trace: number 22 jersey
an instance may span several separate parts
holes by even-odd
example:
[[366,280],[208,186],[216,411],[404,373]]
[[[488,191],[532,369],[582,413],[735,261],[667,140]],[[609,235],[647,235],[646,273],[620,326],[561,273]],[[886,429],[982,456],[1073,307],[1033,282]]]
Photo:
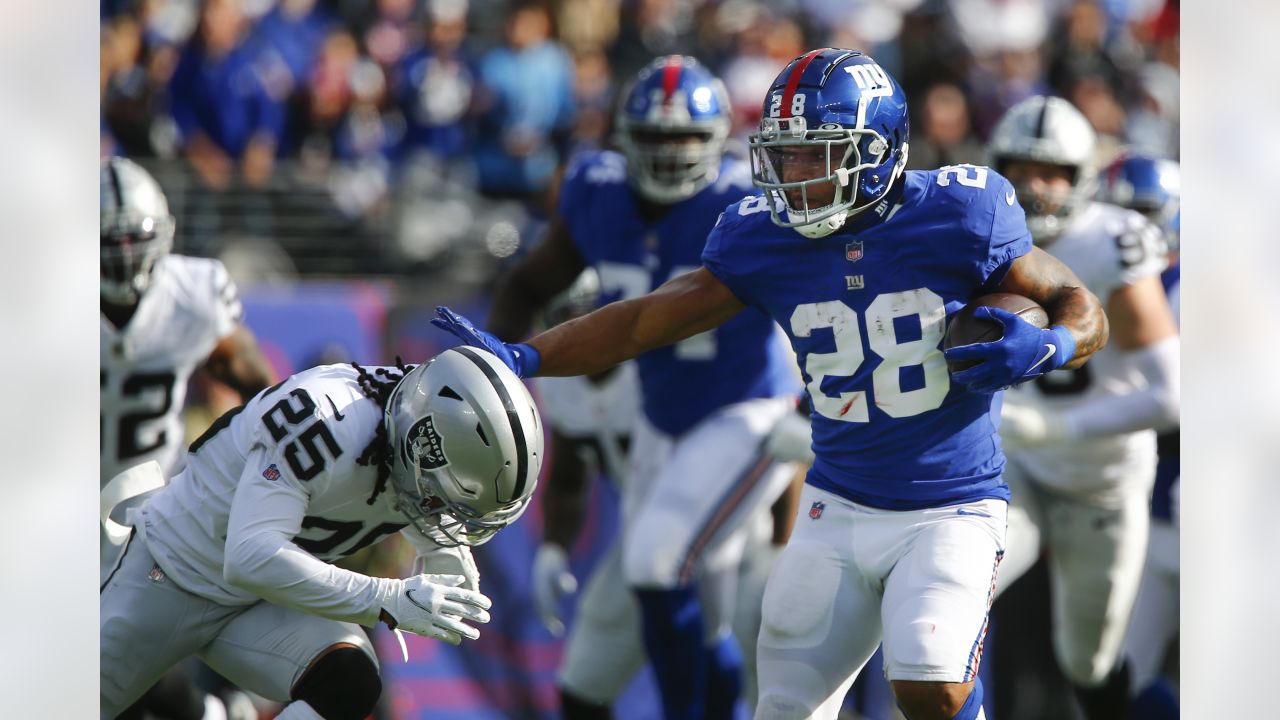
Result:
[[1001,476],[1004,460],[997,432],[999,414],[992,395],[975,393],[951,381],[941,349],[947,317],[999,282],[1010,264],[1033,247],[1023,212],[1007,179],[985,167],[955,166],[932,171],[908,171],[890,196],[827,237],[812,240],[772,223],[764,197],[748,198],[727,208],[707,241],[703,264],[744,302],[770,314],[788,335],[812,400],[812,437],[816,457],[806,482],[861,504],[884,509],[913,509],[1010,496]]

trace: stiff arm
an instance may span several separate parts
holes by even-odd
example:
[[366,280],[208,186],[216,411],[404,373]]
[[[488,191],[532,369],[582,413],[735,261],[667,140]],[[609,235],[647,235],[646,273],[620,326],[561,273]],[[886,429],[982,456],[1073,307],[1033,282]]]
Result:
[[634,299],[612,303],[582,317],[563,323],[527,341],[541,356],[540,376],[570,376],[596,373],[655,348],[675,343],[723,324],[746,307],[726,286],[704,267],[672,279],[648,294]]

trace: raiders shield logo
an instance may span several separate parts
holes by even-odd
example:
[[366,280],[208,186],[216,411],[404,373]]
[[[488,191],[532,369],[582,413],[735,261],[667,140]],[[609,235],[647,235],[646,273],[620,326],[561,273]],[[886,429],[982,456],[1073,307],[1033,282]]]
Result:
[[443,451],[442,440],[440,435],[434,426],[432,415],[427,415],[413,425],[407,433],[407,445],[417,461],[420,468],[425,471],[439,468],[448,464],[448,460]]

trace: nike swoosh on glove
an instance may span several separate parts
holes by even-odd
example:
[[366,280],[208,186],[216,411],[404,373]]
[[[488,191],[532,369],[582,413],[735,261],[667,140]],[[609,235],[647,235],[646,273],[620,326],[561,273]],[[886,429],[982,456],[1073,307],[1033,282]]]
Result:
[[528,344],[518,343],[505,343],[496,336],[478,328],[468,319],[444,306],[436,307],[437,317],[431,320],[432,324],[458,338],[462,343],[484,349],[494,354],[521,378],[531,377],[537,373],[541,360],[539,352]]
[[491,607],[491,600],[479,592],[459,587],[466,579],[461,575],[428,575],[415,576],[402,580],[389,580],[393,591],[383,604],[382,609],[391,621],[387,624],[394,628],[458,645],[463,637],[475,640],[479,635],[479,630],[468,625],[464,621],[487,623],[491,619],[487,609]]
[[952,374],[952,379],[976,392],[993,393],[1060,367],[1072,359],[1076,349],[1074,338],[1068,329],[1060,325],[1042,329],[1014,314],[995,307],[979,307],[974,312],[975,318],[997,322],[1003,325],[1003,337],[997,341],[959,346],[943,350],[948,362],[979,361],[978,365]]
[[565,631],[565,626],[561,615],[560,602],[563,598],[576,592],[578,584],[577,580],[570,570],[568,556],[562,547],[553,543],[542,543],[535,556],[533,568],[533,587],[536,609],[539,617],[543,624],[554,637],[562,637]]

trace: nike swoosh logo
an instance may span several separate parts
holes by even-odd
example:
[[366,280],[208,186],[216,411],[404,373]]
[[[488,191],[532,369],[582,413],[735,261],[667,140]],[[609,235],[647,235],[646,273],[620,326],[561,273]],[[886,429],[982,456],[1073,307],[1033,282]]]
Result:
[[965,508],[961,508],[956,511],[956,515],[963,515],[983,517],[989,517],[991,516],[984,513],[963,509]]
[[1016,199],[1016,194],[1012,189],[1005,194],[1005,200],[1008,205],[1012,206]]
[[329,402],[333,411],[335,417],[338,422],[344,420],[344,415],[339,412],[334,401],[326,393],[325,397]]
[[1047,343],[1045,346],[1047,350],[1046,354],[1028,369],[1028,373],[1034,370],[1053,356],[1056,352],[1056,346]]
[[430,608],[418,602],[413,596],[413,590],[406,590],[406,596],[409,601],[416,606],[429,613],[432,612]]

